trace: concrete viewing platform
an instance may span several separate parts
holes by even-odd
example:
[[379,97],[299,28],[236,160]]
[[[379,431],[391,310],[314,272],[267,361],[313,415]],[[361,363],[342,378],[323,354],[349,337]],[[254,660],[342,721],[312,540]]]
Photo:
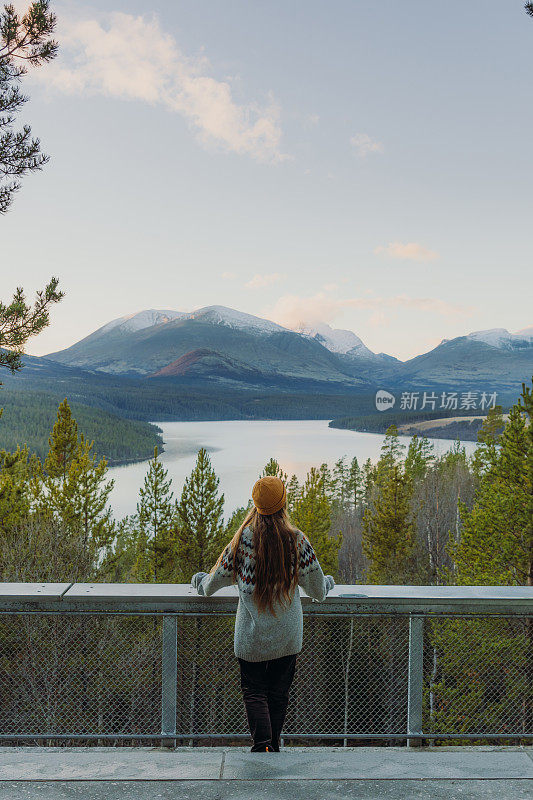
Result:
[[95,800],[185,800],[200,797],[204,800],[267,798],[273,800],[328,800],[334,798],[405,800],[441,800],[460,797],[464,800],[530,800],[533,795],[533,747],[505,746],[414,748],[390,747],[321,748],[317,747],[286,748],[280,753],[250,753],[248,747],[201,747],[170,750],[159,748],[59,747],[0,747],[0,800],[68,800],[75,798]]

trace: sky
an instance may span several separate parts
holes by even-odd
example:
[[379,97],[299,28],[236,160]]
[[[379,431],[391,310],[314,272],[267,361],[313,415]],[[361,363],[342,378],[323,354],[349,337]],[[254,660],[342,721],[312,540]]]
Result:
[[52,311],[51,326],[28,344],[29,353],[41,355],[67,347],[112,319],[148,308],[189,311],[215,303],[265,317],[287,326],[322,323],[352,330],[373,350],[406,359],[433,348],[443,339],[498,326],[514,332],[531,325],[533,277],[531,239],[533,155],[530,140],[532,127],[533,20],[524,14],[522,0],[450,0],[446,3],[387,0],[171,0],[102,0],[94,2],[57,2],[59,58],[25,76],[23,89],[31,97],[22,114],[51,160],[42,172],[27,176],[10,212],[0,219],[0,263],[3,302],[21,284],[29,298],[54,275],[67,295]]

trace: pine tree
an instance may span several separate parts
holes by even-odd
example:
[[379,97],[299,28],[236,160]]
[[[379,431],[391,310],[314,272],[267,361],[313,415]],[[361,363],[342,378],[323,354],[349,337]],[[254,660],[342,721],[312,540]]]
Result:
[[67,477],[59,490],[58,497],[64,521],[81,529],[84,543],[98,549],[108,544],[113,532],[113,522],[110,508],[107,503],[114,484],[114,480],[105,481],[108,467],[105,457],[99,460],[93,452],[93,442],[88,442],[81,433],[77,451],[70,465]]
[[73,460],[78,450],[78,427],[76,422],[72,417],[71,410],[66,397],[58,406],[57,419],[49,439],[49,451],[45,460],[44,467],[48,476],[53,479],[59,479],[64,483]]
[[141,582],[146,582],[146,577],[149,573],[155,582],[164,582],[170,579],[176,568],[177,555],[176,522],[175,505],[171,488],[171,481],[168,477],[168,470],[164,468],[159,458],[157,445],[154,449],[154,458],[150,461],[144,484],[139,493],[139,501],[137,505],[136,525],[138,530],[136,565],[140,565],[134,569],[134,576]]
[[292,519],[294,523],[309,539],[325,572],[336,576],[338,569],[338,554],[342,541],[342,533],[334,537],[329,535],[331,526],[331,507],[325,491],[323,474],[317,469],[313,467],[308,474],[300,498],[296,501],[292,513]]
[[343,508],[347,501],[349,492],[350,471],[345,462],[345,457],[342,457],[335,462],[332,472],[331,490],[333,499]]
[[372,493],[377,477],[377,468],[372,463],[369,457],[363,465],[361,472],[361,501],[364,508],[368,507]]
[[78,426],[72,415],[66,398],[59,406],[57,419],[49,439],[49,451],[45,460],[43,480],[44,491],[36,498],[35,507],[39,513],[57,515],[68,529],[81,533],[85,547],[97,550],[108,544],[114,527],[110,509],[107,503],[114,484],[113,480],[105,482],[108,466],[105,458],[98,460],[93,451],[93,442],[88,442],[82,434],[78,435]]
[[405,445],[400,442],[397,426],[393,424],[387,429],[381,449],[380,457],[376,466],[375,476],[375,480],[379,485],[382,481],[386,481],[390,472],[399,467],[402,462],[405,449]]
[[411,518],[410,500],[410,492],[407,480],[398,466],[392,466],[381,478],[379,489],[371,507],[366,509],[363,521],[363,551],[369,563],[367,578],[370,583],[385,584],[396,584],[411,583],[413,575],[413,561],[415,553],[414,528]]
[[282,469],[277,460],[273,458],[271,458],[264,468],[261,477],[270,476],[278,477],[286,484],[288,480],[288,476]]
[[404,464],[404,472],[408,481],[413,485],[424,479],[427,472],[435,460],[434,449],[429,440],[425,437],[420,438],[415,434],[410,442]]
[[499,445],[504,426],[504,422],[502,412],[502,407],[498,405],[493,408],[489,409],[487,416],[483,422],[477,437],[478,445],[472,459],[472,466],[477,477],[480,478],[496,464],[498,459]]
[[208,571],[218,557],[222,538],[224,496],[219,494],[219,480],[214,471],[207,451],[203,447],[198,453],[196,464],[190,476],[185,482],[180,501],[177,507],[178,517],[178,553],[179,559],[176,580],[187,583],[196,571]]
[[19,524],[29,514],[31,505],[29,456],[27,448],[18,447],[16,451],[10,453],[4,450],[0,450],[0,535],[8,531],[15,525]]
[[359,503],[362,490],[362,477],[361,470],[358,463],[357,457],[354,457],[350,463],[347,486],[347,492],[354,510],[356,510]]
[[533,585],[533,549],[532,478],[530,462],[532,457],[531,414],[531,400],[524,385],[522,400],[511,408],[499,445],[490,441],[485,471],[481,475],[479,488],[471,511],[461,504],[462,530],[460,541],[450,545],[456,571],[455,582],[461,584],[512,585]]
[[329,499],[334,490],[334,484],[332,474],[330,469],[327,463],[322,463],[319,468],[319,472],[322,479],[322,484],[324,492]]
[[150,542],[145,528],[137,529],[135,540],[135,558],[131,574],[133,581],[137,583],[151,583],[156,581],[155,566],[155,558],[153,548],[153,542]]
[[294,473],[290,479],[287,485],[287,501],[289,513],[292,514],[294,506],[299,499],[301,495],[302,490],[296,475]]
[[215,548],[221,552],[226,545],[232,538],[242,524],[252,508],[251,502],[245,507],[239,507],[232,512],[229,519],[222,530],[222,535],[220,540]]

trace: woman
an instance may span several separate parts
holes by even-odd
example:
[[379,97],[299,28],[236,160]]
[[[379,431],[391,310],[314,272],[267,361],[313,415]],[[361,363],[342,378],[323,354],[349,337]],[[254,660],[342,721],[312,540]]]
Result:
[[253,740],[252,752],[267,751],[279,752],[280,738],[296,664],[296,656],[302,649],[303,619],[298,585],[313,599],[323,601],[335,584],[331,575],[324,575],[312,546],[304,534],[291,525],[287,511],[286,487],[278,477],[268,476],[258,480],[252,489],[253,508],[231,541],[226,547],[209,573],[199,572],[193,576],[191,583],[201,595],[209,596],[222,587],[237,583],[239,596],[235,627],[234,650],[240,666],[241,684],[250,730]]

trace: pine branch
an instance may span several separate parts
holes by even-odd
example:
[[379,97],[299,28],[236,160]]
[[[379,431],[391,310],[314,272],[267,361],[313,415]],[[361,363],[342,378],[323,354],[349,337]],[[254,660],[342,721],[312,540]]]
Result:
[[31,128],[26,125],[18,133],[12,130],[16,114],[28,99],[20,90],[18,83],[27,70],[26,65],[38,66],[55,58],[58,51],[58,43],[51,37],[56,25],[56,17],[49,9],[49,0],[39,0],[30,4],[27,12],[20,18],[12,4],[5,5],[0,17],[0,215],[7,212],[20,186],[20,181],[11,179],[42,169],[50,158],[40,151],[40,140],[31,136]]
[[[6,367],[13,373],[22,368],[21,355],[25,344],[29,338],[36,335],[49,325],[50,317],[50,307],[62,299],[64,293],[58,290],[58,279],[53,277],[44,289],[37,291],[33,306],[26,303],[22,288],[17,288],[10,304],[6,305],[0,302],[0,347],[9,349],[0,351],[0,366]],[[2,200],[2,194],[0,188],[0,209]]]

